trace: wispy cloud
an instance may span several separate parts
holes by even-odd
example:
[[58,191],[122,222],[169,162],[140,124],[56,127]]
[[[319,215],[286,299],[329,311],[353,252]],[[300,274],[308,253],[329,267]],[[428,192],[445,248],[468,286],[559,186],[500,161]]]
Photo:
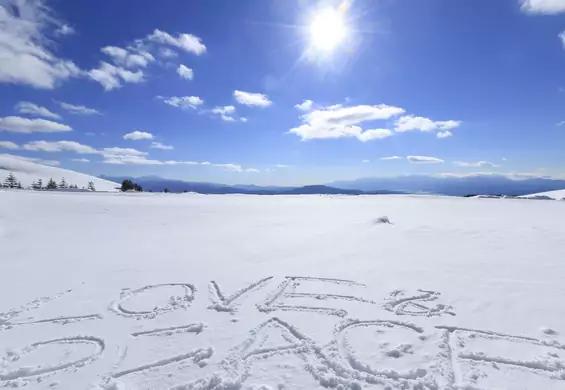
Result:
[[526,13],[537,14],[556,14],[560,13],[565,12],[565,1],[561,0],[521,0],[521,10]]
[[57,102],[62,108],[71,114],[78,115],[102,115],[100,114],[102,113],[95,109],[86,107],[81,105],[75,105],[63,102]]
[[125,134],[123,137],[124,140],[150,140],[154,138],[154,137],[151,133],[135,130],[135,131]]
[[428,118],[418,116],[408,115],[399,118],[395,123],[395,131],[398,132],[414,131],[415,130],[425,132],[429,132],[437,130],[448,130],[453,129],[460,126],[462,122],[453,120],[443,121],[434,121]]
[[142,70],[138,70],[133,72],[124,68],[115,66],[107,62],[101,62],[99,67],[91,70],[87,73],[90,78],[100,84],[106,92],[107,91],[117,89],[122,87],[123,83],[139,83],[144,81],[144,74]]
[[453,163],[458,166],[465,167],[487,167],[494,168],[500,166],[498,165],[488,161],[467,162],[456,161]]
[[159,142],[152,142],[151,147],[151,148],[163,150],[173,150],[174,148],[174,147],[170,145],[166,145]]
[[389,160],[398,160],[403,159],[403,157],[397,156],[389,156],[387,157],[381,157],[380,160],[388,161]]
[[168,97],[157,96],[156,98],[163,101],[164,103],[177,108],[186,109],[195,109],[201,106],[204,102],[200,97],[196,96],[186,96],[178,97],[176,96]]
[[106,46],[101,49],[102,52],[112,58],[113,62],[117,65],[126,67],[127,68],[134,68],[147,67],[148,64],[155,61],[155,58],[148,52],[143,50],[135,51],[115,46]]
[[406,159],[412,163],[442,163],[445,161],[439,158],[426,156],[407,156]]
[[60,132],[73,131],[70,126],[43,119],[32,119],[15,116],[0,117],[0,132],[5,131],[18,133],[49,132]]
[[193,69],[189,68],[182,64],[180,64],[177,69],[177,72],[181,78],[189,80],[192,80],[194,76],[194,74]]
[[19,149],[19,147],[16,143],[9,141],[0,141],[0,148],[8,149],[13,150]]
[[148,40],[162,44],[172,46],[193,54],[200,55],[206,52],[206,46],[201,42],[201,38],[191,34],[184,33],[178,34],[174,36],[166,32],[162,31],[156,28],[153,33],[147,36]]
[[299,110],[302,111],[306,112],[311,110],[313,106],[314,102],[311,100],[304,100],[302,103],[298,104],[297,103],[294,107]]
[[52,112],[46,108],[30,102],[23,101],[16,104],[15,108],[17,112],[21,114],[25,114],[33,116],[48,117],[46,118],[61,119],[60,115]]
[[454,135],[449,131],[442,131],[437,133],[437,138],[443,139],[444,138],[452,137]]

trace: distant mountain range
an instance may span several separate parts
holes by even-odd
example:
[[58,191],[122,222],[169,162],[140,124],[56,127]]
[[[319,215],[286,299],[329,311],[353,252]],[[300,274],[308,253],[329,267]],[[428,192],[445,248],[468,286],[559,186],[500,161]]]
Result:
[[232,185],[204,182],[192,182],[162,178],[157,176],[129,177],[120,177],[100,176],[101,178],[115,182],[120,182],[125,179],[130,179],[139,184],[147,191],[162,191],[166,188],[171,192],[194,192],[208,194],[254,194],[265,195],[288,194],[345,194],[349,195],[372,194],[393,194],[422,193],[461,196],[476,194],[490,194],[518,196],[541,192],[565,189],[565,180],[558,180],[543,178],[512,179],[502,175],[489,174],[459,177],[448,177],[420,175],[412,175],[382,178],[365,178],[348,181],[338,181],[322,185],[311,185],[299,187],[263,186],[238,184]]

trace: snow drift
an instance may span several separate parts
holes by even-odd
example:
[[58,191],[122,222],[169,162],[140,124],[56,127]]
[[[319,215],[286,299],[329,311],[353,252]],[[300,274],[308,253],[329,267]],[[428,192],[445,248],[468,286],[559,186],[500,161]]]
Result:
[[5,154],[0,154],[0,183],[3,183],[5,178],[12,172],[25,189],[40,178],[45,186],[51,177],[58,183],[64,178],[68,184],[75,184],[80,188],[87,188],[90,181],[93,182],[97,191],[116,191],[116,187],[121,187],[118,183],[113,182],[70,170],[60,168],[41,164],[34,162],[22,157]]

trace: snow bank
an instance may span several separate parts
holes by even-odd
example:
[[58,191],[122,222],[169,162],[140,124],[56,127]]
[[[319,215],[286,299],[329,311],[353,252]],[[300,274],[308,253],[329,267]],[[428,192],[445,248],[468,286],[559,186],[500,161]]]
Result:
[[550,199],[561,200],[565,198],[565,189],[563,190],[550,191],[546,192],[533,194],[529,195],[525,195],[520,198],[539,199]]
[[120,184],[74,171],[32,162],[20,157],[4,154],[0,154],[0,183],[3,183],[5,178],[12,172],[24,188],[31,186],[33,182],[41,178],[45,187],[50,178],[59,183],[63,177],[68,184],[76,184],[81,189],[82,187],[87,188],[90,181],[94,182],[95,187],[97,191],[116,191],[116,187],[120,187]]
[[[502,201],[425,196],[334,197],[306,196],[223,196],[90,193],[0,191],[0,388],[92,390],[96,389],[215,390],[342,390],[565,389],[565,246],[564,202]],[[374,222],[378,215],[390,217],[394,224]]]

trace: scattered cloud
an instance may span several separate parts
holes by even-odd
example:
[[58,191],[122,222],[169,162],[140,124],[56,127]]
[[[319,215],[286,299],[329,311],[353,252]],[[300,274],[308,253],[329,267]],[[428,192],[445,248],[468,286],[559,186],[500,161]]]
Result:
[[370,160],[362,160],[362,163],[370,163]]
[[113,62],[117,65],[126,67],[127,68],[135,68],[146,67],[150,62],[154,62],[155,58],[149,52],[142,50],[135,52],[133,52],[130,50],[115,46],[106,46],[101,49],[102,52],[112,58]]
[[32,141],[22,146],[22,149],[32,151],[55,152],[73,152],[79,154],[99,154],[100,152],[90,146],[81,144],[77,142],[73,141]]
[[177,69],[177,72],[181,78],[189,80],[192,80],[194,76],[194,73],[192,69],[185,66],[186,65],[180,64]]
[[62,24],[60,27],[55,30],[55,35],[62,36],[67,36],[72,35],[76,33],[75,29],[71,26],[67,24]]
[[556,123],[556,126],[562,127],[561,126],[565,125],[565,119],[564,121],[560,121]]
[[326,138],[355,137],[361,141],[365,142],[370,140],[386,138],[392,135],[392,131],[385,129],[376,129],[363,131],[358,125],[364,122],[368,121],[388,119],[396,115],[404,113],[402,108],[382,104],[380,105],[362,105],[347,107],[336,105],[311,111],[301,116],[303,123],[301,126],[292,129],[288,132],[298,135],[303,140]]
[[174,147],[169,145],[165,145],[159,142],[152,142],[151,147],[151,148],[165,150],[173,150],[174,148]]
[[196,96],[190,96],[178,97],[174,96],[167,98],[161,96],[157,96],[157,99],[163,100],[164,103],[169,105],[175,107],[183,109],[195,109],[202,105],[204,102],[200,97]]
[[7,117],[0,117],[0,131],[5,131],[19,133],[48,132],[61,132],[72,131],[72,128],[66,125],[43,119],[32,119],[15,116],[9,116]]
[[144,81],[144,73],[140,70],[133,72],[123,68],[115,66],[106,62],[101,62],[100,68],[93,69],[88,72],[88,76],[93,80],[101,84],[105,91],[121,88],[123,83],[139,83]]
[[172,46],[197,55],[200,55],[206,52],[206,46],[201,42],[201,38],[191,34],[182,33],[178,34],[174,37],[168,33],[160,30],[156,28],[153,33],[147,36],[148,40],[162,44]]
[[164,58],[176,58],[178,55],[175,51],[171,49],[166,47],[162,47],[159,51],[160,56]]
[[81,105],[75,105],[63,102],[58,102],[59,105],[65,110],[71,114],[80,115],[102,115],[100,114],[102,113],[95,109],[86,107]]
[[[236,112],[236,108],[232,105],[227,105],[229,106],[219,106],[212,109],[211,112],[212,113],[216,115],[219,115],[220,117],[223,121],[232,122],[236,121],[236,117],[235,119],[234,115]],[[240,119],[244,122],[248,120],[245,118]]]
[[85,158],[75,158],[73,159],[72,160],[72,161],[77,162],[83,163],[87,163],[91,161],[90,160]]
[[299,110],[302,111],[306,112],[311,110],[313,106],[314,102],[310,100],[304,100],[302,103],[298,104],[297,103],[294,107]]
[[124,140],[149,140],[154,138],[154,137],[151,133],[135,130],[135,131],[125,134],[123,137]]
[[428,118],[410,115],[401,117],[395,121],[395,132],[403,132],[417,130],[424,132],[428,132],[438,130],[449,130],[460,126],[462,122],[453,120],[443,121],[434,121]]
[[497,165],[488,161],[469,162],[465,162],[457,161],[453,163],[458,166],[465,167],[487,167],[492,168],[499,167],[499,165]]
[[2,61],[0,68],[0,83],[7,83],[27,85],[40,89],[53,89],[67,79],[80,76],[83,72],[71,61],[59,58],[49,50],[53,45],[45,37],[53,26],[61,23],[54,16],[49,8],[39,1],[4,0],[0,9],[0,57]]
[[556,14],[560,13],[565,12],[565,1],[561,0],[521,0],[521,10],[526,13],[535,14]]
[[403,157],[397,156],[390,156],[388,157],[381,157],[380,160],[388,161],[391,160],[396,160],[403,159]]
[[377,139],[383,139],[385,138],[393,135],[393,131],[386,129],[369,129],[371,130],[366,130],[359,134],[357,137],[360,141],[365,142]]
[[282,164],[278,164],[274,167],[279,168],[290,168],[294,167],[292,165]]
[[442,163],[445,161],[443,160],[435,157],[421,156],[407,156],[407,160],[411,162],[412,163]]
[[17,112],[21,114],[25,114],[33,116],[48,117],[46,118],[60,119],[60,115],[52,112],[46,108],[37,105],[33,103],[23,101],[16,104],[15,108]]
[[451,137],[454,135],[451,132],[446,130],[447,131],[441,131],[437,133],[437,138],[441,138],[439,139]]
[[0,141],[0,148],[8,149],[13,150],[19,149],[19,146],[16,144],[12,142],[8,141]]
[[236,90],[232,93],[237,102],[240,104],[253,107],[266,107],[271,105],[272,103],[266,94],[245,92],[240,90]]

